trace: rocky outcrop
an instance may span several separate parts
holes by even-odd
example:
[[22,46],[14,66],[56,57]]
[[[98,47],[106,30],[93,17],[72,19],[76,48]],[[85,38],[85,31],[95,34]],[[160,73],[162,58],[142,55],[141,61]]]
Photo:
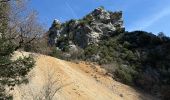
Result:
[[61,30],[60,31],[61,26],[61,22],[60,24],[59,20],[55,19],[53,22],[53,23],[50,29],[49,30],[48,38],[49,36],[48,41],[49,39],[49,44],[53,45],[53,44],[57,43],[57,38],[59,38]]
[[64,41],[64,44],[70,44],[67,42],[71,41],[74,45],[80,46],[78,47],[84,48],[89,45],[92,44],[96,44],[100,41],[101,37],[106,36],[114,35],[118,30],[119,32],[119,33],[124,31],[124,29],[122,17],[122,13],[121,11],[117,12],[110,12],[101,7],[97,8],[89,14],[82,19],[78,20],[71,20],[67,22],[61,24],[58,20],[54,20],[54,21],[49,31],[49,42],[51,45],[55,45],[62,48],[61,45]]

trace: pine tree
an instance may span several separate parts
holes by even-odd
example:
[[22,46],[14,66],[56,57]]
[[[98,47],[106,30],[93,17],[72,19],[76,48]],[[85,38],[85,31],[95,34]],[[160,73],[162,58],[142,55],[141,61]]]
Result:
[[8,95],[7,89],[9,91],[13,90],[14,86],[17,85],[21,84],[28,81],[26,77],[26,76],[31,69],[33,68],[34,64],[35,63],[33,58],[31,57],[21,57],[15,60],[13,60],[11,59],[13,54],[17,47],[18,50],[18,46],[12,42],[12,39],[14,38],[8,37],[8,11],[10,8],[9,2],[8,0],[4,1],[6,0],[2,1],[4,2],[0,1],[0,100],[6,100],[12,99],[12,97],[9,93]]

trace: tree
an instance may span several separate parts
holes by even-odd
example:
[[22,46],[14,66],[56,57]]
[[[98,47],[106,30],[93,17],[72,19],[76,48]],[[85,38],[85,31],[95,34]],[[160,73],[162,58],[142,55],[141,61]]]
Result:
[[10,19],[9,28],[9,32],[11,37],[14,37],[13,42],[17,45],[16,50],[20,48],[24,48],[23,49],[28,51],[32,51],[36,48],[38,48],[34,45],[40,43],[37,41],[41,38],[43,33],[45,33],[45,30],[42,24],[37,21],[37,12],[33,10],[29,10],[27,7],[27,1],[25,0],[15,3],[12,3],[14,4],[9,7],[11,7],[9,21]]
[[[26,17],[29,19],[23,22],[23,20],[18,18],[20,18],[22,17],[24,18],[21,14],[16,11],[18,13],[12,14],[11,11],[13,10],[17,10],[15,9],[11,9],[14,7],[23,7],[21,6],[16,6],[23,3],[23,1],[17,1],[4,0],[0,0],[0,100],[12,99],[12,95],[8,94],[12,89],[13,91],[14,86],[17,85],[27,82],[28,82],[27,78],[26,77],[28,73],[33,67],[35,62],[34,62],[33,58],[29,56],[27,57],[21,57],[16,59],[12,59],[12,55],[14,54],[14,50],[15,51],[30,43],[34,40],[36,35],[32,36],[32,32],[34,31],[28,31],[33,29],[24,26],[28,25],[28,22],[26,21],[32,22],[30,21],[34,22],[34,20],[31,20],[31,17]],[[18,11],[21,11],[21,9],[18,9]],[[28,16],[32,16],[30,13]],[[16,17],[17,15],[17,19]]]

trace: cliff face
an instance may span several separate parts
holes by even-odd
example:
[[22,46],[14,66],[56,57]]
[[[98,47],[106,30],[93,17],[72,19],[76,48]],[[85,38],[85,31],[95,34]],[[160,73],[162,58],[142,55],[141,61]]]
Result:
[[101,7],[100,7],[96,9],[82,19],[78,20],[71,20],[67,22],[63,23],[61,23],[57,20],[54,20],[54,21],[49,31],[49,43],[52,45],[58,45],[56,46],[62,49],[64,47],[61,45],[65,44],[70,45],[76,45],[82,48],[84,48],[89,45],[92,44],[98,43],[102,37],[107,36],[114,35],[116,32],[117,31],[123,32],[124,30],[123,22],[122,17],[122,13],[121,11],[117,12],[110,12]]

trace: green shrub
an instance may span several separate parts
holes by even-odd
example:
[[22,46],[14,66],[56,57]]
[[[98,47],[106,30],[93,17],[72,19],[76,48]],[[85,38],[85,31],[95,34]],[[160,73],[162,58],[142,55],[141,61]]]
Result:
[[85,48],[84,53],[86,57],[88,57],[98,53],[98,45],[97,47],[94,43],[93,45],[89,45],[89,46]]
[[62,51],[56,48],[52,48],[52,52],[48,55],[58,58],[60,58],[61,60],[62,56]]
[[130,67],[128,66],[123,65],[125,66],[119,66],[115,71],[113,74],[116,76],[116,80],[118,78],[119,81],[121,81],[126,84],[131,84],[129,85],[135,84],[133,82],[134,76],[136,73],[137,72]]

